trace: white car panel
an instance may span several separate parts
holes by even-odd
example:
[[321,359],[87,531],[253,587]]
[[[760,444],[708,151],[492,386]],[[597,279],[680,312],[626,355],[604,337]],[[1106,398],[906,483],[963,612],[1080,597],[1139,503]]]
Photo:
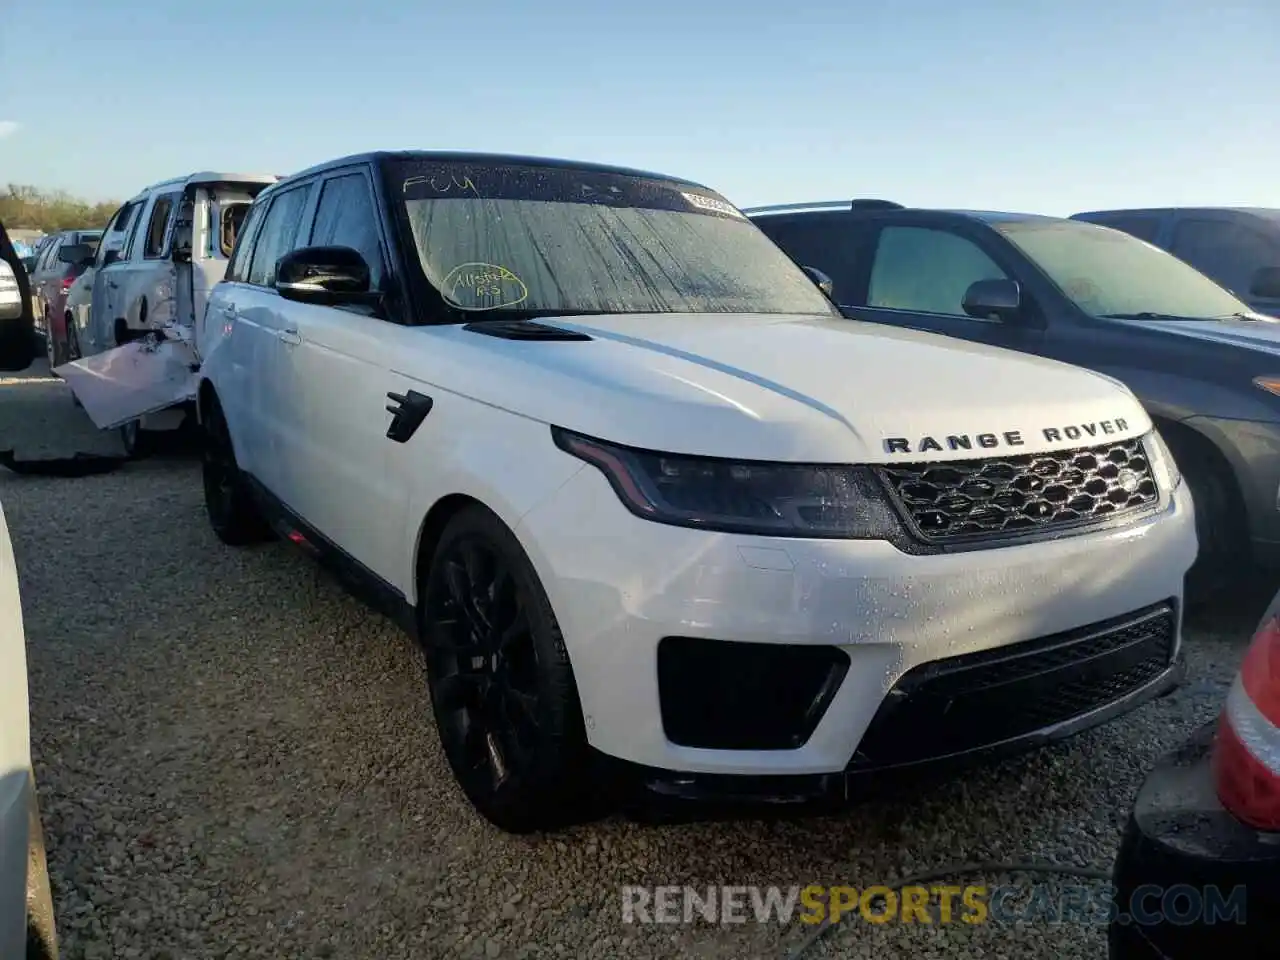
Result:
[[[650,522],[627,512],[601,472],[589,466],[527,515],[517,529],[555,608],[575,669],[590,743],[606,754],[658,768],[732,774],[839,772],[844,768],[889,688],[907,671],[929,661],[1012,644],[1091,624],[1181,595],[1182,577],[1196,554],[1193,507],[1185,487],[1165,498],[1166,512],[1134,525],[1052,541],[948,555],[911,556],[884,542],[762,537],[712,533]],[[663,735],[655,666],[658,641],[672,635],[767,643],[838,645],[852,658],[848,677],[809,742],[796,750],[718,751],[676,746]]]
[[27,675],[24,632],[15,561],[2,506],[0,506],[0,958],[25,956],[26,930],[26,882],[29,835],[29,795],[32,790]]

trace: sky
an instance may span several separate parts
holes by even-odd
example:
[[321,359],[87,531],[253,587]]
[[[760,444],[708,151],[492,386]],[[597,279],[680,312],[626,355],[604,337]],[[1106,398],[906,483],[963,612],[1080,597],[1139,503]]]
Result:
[[1082,209],[1150,205],[1280,205],[1280,3],[1275,0],[883,0],[713,0],[646,0],[638,5],[581,0],[496,0],[442,3],[437,0],[230,0],[186,6],[170,0],[13,0],[0,5],[0,181],[66,191],[93,201],[126,198],[152,182],[202,169],[285,174],[331,158],[372,149],[472,149],[613,163],[684,177],[715,188],[739,206],[870,197],[921,206],[1016,210],[1065,215]]

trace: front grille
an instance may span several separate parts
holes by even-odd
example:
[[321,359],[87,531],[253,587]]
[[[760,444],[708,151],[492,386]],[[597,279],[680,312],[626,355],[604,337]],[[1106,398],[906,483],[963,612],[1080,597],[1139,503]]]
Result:
[[1176,651],[1177,616],[1172,604],[1164,603],[1121,618],[1036,640],[931,662],[907,672],[887,696],[860,743],[849,770],[889,766],[944,758],[1012,740],[1082,716],[1115,702],[1152,682],[1173,664]]
[[1141,438],[1080,449],[929,464],[902,464],[877,468],[909,526],[923,540],[935,543],[1010,536],[1098,523],[1151,506],[1158,500],[1158,490]]

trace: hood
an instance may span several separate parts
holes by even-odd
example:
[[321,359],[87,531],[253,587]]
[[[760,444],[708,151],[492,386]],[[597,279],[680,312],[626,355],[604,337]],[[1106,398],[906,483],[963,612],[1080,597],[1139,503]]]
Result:
[[1223,320],[1127,320],[1119,322],[1144,329],[1155,329],[1198,340],[1240,347],[1280,356],[1280,319],[1260,314],[1253,314],[1258,319],[1248,320],[1237,319]]
[[[557,318],[538,322],[587,334],[591,342],[521,342],[480,335],[457,326],[407,328],[451,340],[474,358],[438,372],[479,400],[608,441],[666,452],[797,462],[872,462],[948,460],[1079,447],[1144,434],[1151,424],[1139,404],[1118,381],[1065,364],[931,334],[842,319],[786,315],[656,314]],[[487,372],[479,386],[476,370]]]

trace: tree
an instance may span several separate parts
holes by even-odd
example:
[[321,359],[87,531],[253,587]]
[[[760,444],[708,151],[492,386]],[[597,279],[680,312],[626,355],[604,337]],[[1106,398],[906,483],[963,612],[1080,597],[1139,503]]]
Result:
[[9,184],[5,190],[0,191],[0,221],[9,229],[36,229],[48,233],[72,229],[99,229],[105,227],[110,217],[120,204],[112,201],[93,204],[60,191],[49,193],[30,185]]

